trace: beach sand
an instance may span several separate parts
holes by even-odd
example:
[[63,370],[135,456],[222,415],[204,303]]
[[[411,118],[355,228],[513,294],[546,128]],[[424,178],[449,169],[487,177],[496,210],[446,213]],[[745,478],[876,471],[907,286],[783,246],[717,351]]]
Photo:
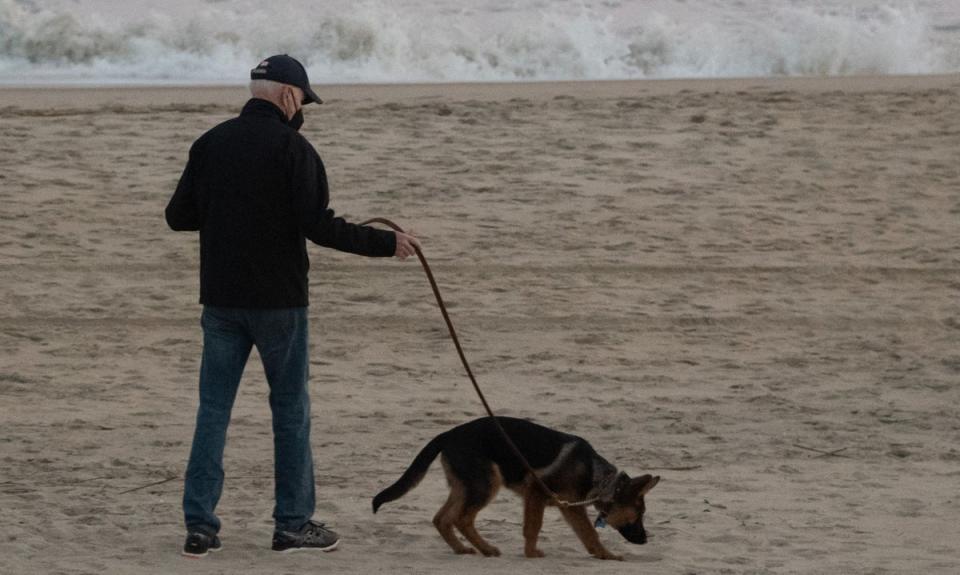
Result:
[[610,528],[600,538],[626,562],[592,560],[554,509],[547,511],[539,560],[523,559],[519,498],[505,491],[478,518],[478,529],[505,554],[497,559],[453,555],[430,523],[447,493],[438,463],[419,487],[373,516],[369,499],[400,475],[426,440],[482,413],[416,261],[369,260],[311,246],[313,444],[318,485],[318,516],[343,534],[336,553],[279,555],[269,551],[273,507],[272,445],[266,383],[256,354],[251,358],[235,407],[225,458],[223,552],[198,561],[182,558],[181,480],[193,430],[200,348],[197,235],[168,231],[162,215],[195,137],[238,112],[247,96],[238,88],[0,89],[0,573],[590,573],[955,573],[960,561],[960,222],[960,76],[887,78],[329,87],[318,90],[328,103],[307,110],[304,132],[326,161],[334,208],[354,221],[383,215],[419,232],[477,376],[495,410],[580,435],[624,471],[663,476],[647,499],[649,545],[631,546]]

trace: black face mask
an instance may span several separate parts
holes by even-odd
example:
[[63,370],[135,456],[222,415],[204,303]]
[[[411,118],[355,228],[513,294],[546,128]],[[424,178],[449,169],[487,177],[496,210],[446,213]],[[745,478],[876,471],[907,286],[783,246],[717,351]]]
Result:
[[304,118],[302,108],[301,108],[288,120],[287,124],[295,130],[299,131],[304,122]]

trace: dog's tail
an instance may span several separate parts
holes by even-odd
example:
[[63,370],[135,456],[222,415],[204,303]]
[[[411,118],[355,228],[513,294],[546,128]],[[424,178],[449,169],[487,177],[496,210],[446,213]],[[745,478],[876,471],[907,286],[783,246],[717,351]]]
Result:
[[376,495],[372,502],[373,513],[376,513],[382,504],[398,499],[418,485],[425,475],[431,464],[441,451],[441,439],[444,435],[440,435],[431,440],[420,452],[400,478],[393,484]]

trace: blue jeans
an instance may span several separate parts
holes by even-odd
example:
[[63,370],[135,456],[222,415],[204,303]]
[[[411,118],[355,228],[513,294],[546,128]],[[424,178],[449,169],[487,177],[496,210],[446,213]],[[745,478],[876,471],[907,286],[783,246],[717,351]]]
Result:
[[310,404],[308,392],[308,325],[307,308],[264,309],[242,309],[205,306],[201,318],[204,340],[199,386],[199,401],[195,432],[185,478],[183,505],[186,528],[214,534],[219,533],[220,521],[214,512],[222,492],[224,476],[222,461],[230,415],[244,368],[254,344],[260,354],[270,390],[274,445],[275,506],[273,515],[277,529],[298,530],[311,518],[315,509],[314,475],[310,441]]

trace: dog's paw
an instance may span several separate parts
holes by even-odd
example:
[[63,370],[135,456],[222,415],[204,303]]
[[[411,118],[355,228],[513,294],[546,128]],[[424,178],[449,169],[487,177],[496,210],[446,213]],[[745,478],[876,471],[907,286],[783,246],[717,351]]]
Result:
[[529,558],[541,558],[545,557],[545,553],[539,549],[535,549],[531,550],[525,550],[525,556]]
[[481,550],[484,556],[491,557],[499,557],[501,554],[500,550],[496,547],[490,546]]
[[598,548],[600,549],[595,549],[590,553],[598,559],[602,559],[605,561],[623,561],[623,555],[618,555],[614,553],[611,553],[603,547]]
[[603,560],[608,560],[623,561],[623,557],[624,556],[611,553],[606,554],[598,557]]

